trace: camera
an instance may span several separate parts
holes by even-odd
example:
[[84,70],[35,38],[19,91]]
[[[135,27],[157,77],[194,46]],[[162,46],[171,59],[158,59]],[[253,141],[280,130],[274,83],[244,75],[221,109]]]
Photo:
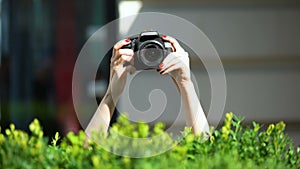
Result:
[[170,42],[166,41],[161,38],[162,36],[156,31],[144,31],[146,32],[142,32],[138,35],[135,35],[129,38],[131,41],[130,43],[122,47],[124,50],[124,48],[131,49],[134,51],[134,65],[133,65],[136,69],[137,70],[142,70],[157,69],[167,55],[172,52],[172,46]]

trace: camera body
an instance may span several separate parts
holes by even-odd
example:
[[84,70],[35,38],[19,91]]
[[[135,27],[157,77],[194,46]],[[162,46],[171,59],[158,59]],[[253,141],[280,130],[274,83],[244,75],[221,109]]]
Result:
[[128,38],[132,41],[130,43],[122,47],[123,49],[127,48],[128,49],[132,49],[134,52],[134,65],[133,65],[136,69],[137,70],[142,70],[157,69],[167,55],[172,52],[172,47],[171,43],[162,39],[160,34],[158,32],[154,31],[147,31],[143,32],[139,33],[141,34]]

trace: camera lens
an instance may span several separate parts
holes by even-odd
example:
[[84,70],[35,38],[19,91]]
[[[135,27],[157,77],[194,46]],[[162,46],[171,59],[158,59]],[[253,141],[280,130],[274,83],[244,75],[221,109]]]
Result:
[[153,43],[149,42],[151,43],[144,44],[142,48],[140,50],[140,54],[139,52],[140,57],[139,59],[146,65],[150,67],[157,67],[163,60],[163,51],[162,47],[158,44],[157,43]]

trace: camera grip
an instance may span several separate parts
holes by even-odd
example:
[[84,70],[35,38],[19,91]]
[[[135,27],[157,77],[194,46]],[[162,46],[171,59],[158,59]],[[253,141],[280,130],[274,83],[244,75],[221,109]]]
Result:
[[133,39],[130,40],[132,41],[128,44],[121,47],[123,49],[130,49],[134,50],[135,42],[135,40]]
[[132,44],[130,42],[129,44],[122,46],[121,49],[132,49]]

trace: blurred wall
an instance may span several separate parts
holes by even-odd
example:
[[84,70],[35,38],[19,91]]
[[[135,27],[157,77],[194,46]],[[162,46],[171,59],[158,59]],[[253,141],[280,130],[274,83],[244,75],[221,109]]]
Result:
[[[227,81],[227,96],[225,112],[231,111],[241,116],[245,116],[245,123],[249,123],[254,120],[258,122],[266,124],[276,122],[282,120],[287,123],[287,132],[291,136],[295,143],[300,144],[300,88],[300,4],[293,1],[278,1],[274,2],[268,1],[261,2],[257,1],[249,1],[245,2],[231,1],[228,3],[221,1],[195,1],[191,0],[185,1],[156,1],[144,0],[141,12],[161,12],[173,14],[186,19],[194,24],[202,30],[208,37],[212,41],[222,60],[226,75]],[[201,97],[200,98],[204,108],[207,112],[210,105],[210,85],[207,73],[202,64],[192,54],[191,59],[192,71],[199,80],[198,83]],[[156,78],[150,73],[143,78]],[[170,121],[174,117],[168,116],[163,120]],[[215,126],[218,122],[213,120],[209,122]],[[144,104],[141,99],[136,105]]]

